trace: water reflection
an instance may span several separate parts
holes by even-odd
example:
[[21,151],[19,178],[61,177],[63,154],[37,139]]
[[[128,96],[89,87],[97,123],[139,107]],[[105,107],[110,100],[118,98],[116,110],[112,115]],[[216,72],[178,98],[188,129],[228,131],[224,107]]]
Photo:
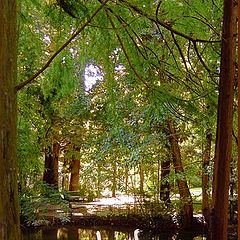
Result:
[[36,231],[24,232],[23,235],[23,240],[206,240],[206,237],[202,236],[197,236],[193,233],[179,233],[173,234],[159,233],[157,234],[150,231],[142,231],[137,229],[133,230],[117,231],[113,229],[83,229],[75,227],[66,227],[68,228],[44,229]]

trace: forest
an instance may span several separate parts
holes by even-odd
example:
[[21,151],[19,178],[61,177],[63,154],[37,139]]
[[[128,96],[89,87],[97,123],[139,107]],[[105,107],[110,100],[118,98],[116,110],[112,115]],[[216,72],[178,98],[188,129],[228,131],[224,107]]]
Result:
[[238,73],[238,22],[240,11],[236,0],[28,0],[22,1],[10,0],[0,0],[0,7],[0,160],[0,240],[54,240],[103,239],[116,240],[160,239],[197,240],[204,239],[215,240],[240,239],[240,228],[238,224],[238,178],[240,182],[238,147],[240,117],[238,91],[240,84]]

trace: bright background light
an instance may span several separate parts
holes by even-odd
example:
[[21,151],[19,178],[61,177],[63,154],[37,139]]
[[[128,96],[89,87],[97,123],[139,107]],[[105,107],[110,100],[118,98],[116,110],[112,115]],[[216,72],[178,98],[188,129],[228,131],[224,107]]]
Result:
[[84,76],[85,89],[86,91],[90,91],[92,87],[96,84],[96,82],[103,79],[103,74],[100,68],[97,66],[93,64],[88,64],[85,69]]

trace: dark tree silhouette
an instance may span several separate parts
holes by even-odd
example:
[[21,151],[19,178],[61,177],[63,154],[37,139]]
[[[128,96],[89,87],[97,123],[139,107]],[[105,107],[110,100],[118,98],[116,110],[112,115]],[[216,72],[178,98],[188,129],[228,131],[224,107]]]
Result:
[[16,37],[16,0],[1,0],[0,3],[0,68],[0,142],[0,219],[0,240],[16,240],[20,239],[20,229],[17,192],[17,175],[16,152],[16,97],[14,89],[16,81]]

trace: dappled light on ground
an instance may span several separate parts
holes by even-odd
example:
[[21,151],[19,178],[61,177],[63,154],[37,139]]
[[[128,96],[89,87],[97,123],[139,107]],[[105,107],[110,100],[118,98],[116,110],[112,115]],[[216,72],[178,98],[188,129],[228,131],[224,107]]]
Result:
[[72,214],[74,216],[92,215],[104,209],[108,209],[112,207],[117,209],[130,207],[137,203],[137,199],[131,196],[124,195],[120,195],[114,198],[112,197],[105,197],[97,199],[91,202],[74,202],[70,203],[71,208],[73,209]]
[[93,202],[93,204],[100,205],[120,205],[129,204],[133,204],[137,201],[136,200],[134,197],[125,195],[121,195],[115,198],[101,198],[97,201]]

